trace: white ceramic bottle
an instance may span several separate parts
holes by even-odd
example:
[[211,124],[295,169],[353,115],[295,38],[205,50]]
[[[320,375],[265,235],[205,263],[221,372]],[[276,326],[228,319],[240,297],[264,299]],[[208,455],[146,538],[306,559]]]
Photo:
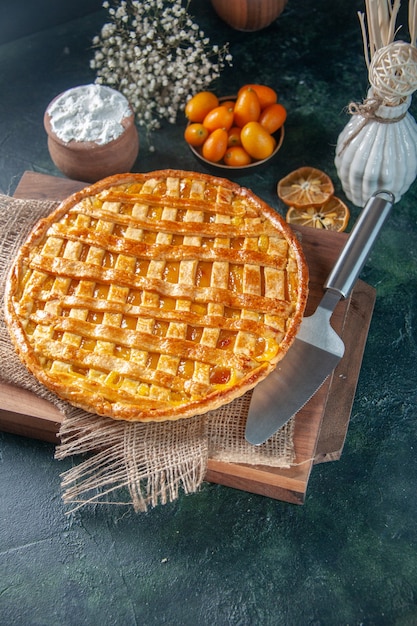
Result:
[[[408,110],[411,103],[410,95],[401,104],[394,106],[379,105],[371,114],[360,108],[353,115],[338,138],[336,149],[335,164],[345,194],[356,206],[364,206],[371,195],[376,191],[382,189],[390,191],[394,194],[396,203],[400,200],[401,196],[407,191],[417,176],[417,124]],[[372,92],[368,97],[368,101],[372,101]]]

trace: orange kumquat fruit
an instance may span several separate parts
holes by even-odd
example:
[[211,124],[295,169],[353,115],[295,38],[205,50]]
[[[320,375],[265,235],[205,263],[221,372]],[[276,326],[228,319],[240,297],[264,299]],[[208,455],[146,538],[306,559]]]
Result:
[[282,127],[286,120],[287,114],[285,107],[279,103],[269,105],[263,109],[258,120],[261,125],[271,134],[275,133],[280,127]]
[[233,100],[229,99],[231,100],[221,100],[219,104],[223,105],[221,106],[227,106],[225,107],[230,108],[234,109],[235,104],[235,100]]
[[260,115],[261,110],[258,97],[255,91],[250,88],[248,88],[241,91],[237,98],[234,109],[234,124],[242,128],[249,122],[257,121]]
[[276,139],[271,135],[256,121],[248,122],[242,129],[241,134],[241,141],[243,148],[247,151],[249,155],[255,159],[262,160],[272,155],[276,145]]
[[210,132],[211,132],[219,128],[224,128],[225,130],[229,130],[233,124],[234,118],[233,108],[229,107],[229,108],[223,105],[219,105],[219,106],[212,109],[204,118],[202,123],[205,128]]
[[242,146],[235,145],[228,148],[223,158],[224,163],[229,166],[235,167],[239,167],[249,165],[252,161],[251,157]]
[[276,103],[278,99],[278,96],[275,90],[268,86],[260,84],[247,84],[240,88],[238,95],[242,91],[249,88],[253,89],[256,93],[258,97],[261,108],[262,109],[269,105]]
[[192,146],[197,147],[201,146],[205,141],[209,135],[209,131],[200,123],[190,123],[186,128],[184,133],[184,137],[187,143]]
[[202,146],[202,156],[207,160],[211,162],[216,163],[222,160],[225,154],[227,149],[228,135],[225,129],[220,128],[213,131],[208,137]]
[[236,126],[232,126],[228,132],[228,146],[237,146],[241,145],[241,141],[240,137],[241,133],[241,128]]
[[207,114],[214,108],[219,105],[218,97],[214,93],[207,91],[201,91],[193,96],[186,104],[185,109],[185,114],[189,121],[194,122],[202,122]]

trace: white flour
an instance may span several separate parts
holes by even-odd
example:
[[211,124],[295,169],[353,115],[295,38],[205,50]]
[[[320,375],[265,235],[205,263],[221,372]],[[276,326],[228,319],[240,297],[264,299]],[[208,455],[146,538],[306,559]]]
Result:
[[121,123],[123,119],[132,113],[127,100],[121,93],[109,87],[93,84],[73,88],[65,92],[53,103],[48,107],[47,112],[49,114],[52,128],[55,133],[62,141],[67,142],[73,140],[79,142],[94,142],[98,144],[105,144],[121,135],[124,129]]

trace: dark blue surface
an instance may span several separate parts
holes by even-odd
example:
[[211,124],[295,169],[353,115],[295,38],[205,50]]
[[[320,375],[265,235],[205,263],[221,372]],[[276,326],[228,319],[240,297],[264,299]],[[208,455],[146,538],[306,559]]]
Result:
[[[301,507],[206,483],[198,493],[140,515],[122,506],[98,506],[67,516],[60,494],[60,475],[72,462],[55,462],[53,445],[0,433],[0,624],[20,626],[122,624],[301,626],[414,626],[417,622],[416,440],[417,364],[417,188],[416,183],[395,207],[361,276],[377,290],[377,299],[342,460],[313,467],[305,504]],[[275,192],[277,180],[296,167],[311,165],[326,171],[334,181],[337,195],[345,199],[332,162],[337,136],[347,122],[345,108],[350,101],[363,99],[368,84],[356,11],[363,10],[362,2],[291,0],[282,16],[267,30],[251,34],[234,32],[219,21],[206,1],[191,3],[192,11],[215,42],[230,41],[235,67],[226,70],[216,86],[219,92],[234,92],[244,82],[263,82],[276,87],[289,113],[284,144],[275,162],[266,170],[239,180],[283,213]],[[94,80],[89,66],[91,41],[103,22],[103,14],[98,12],[0,46],[0,191],[12,194],[24,170],[60,175],[49,159],[42,119],[45,107],[59,91]],[[155,135],[156,152],[150,153],[143,133],[136,172],[168,167],[200,169],[182,140],[183,122],[181,115],[176,126],[167,125]],[[360,210],[350,205],[353,220]]]

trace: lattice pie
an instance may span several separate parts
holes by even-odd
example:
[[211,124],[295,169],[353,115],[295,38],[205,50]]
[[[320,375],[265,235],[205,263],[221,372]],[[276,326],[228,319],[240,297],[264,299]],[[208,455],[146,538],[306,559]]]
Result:
[[105,179],[68,198],[47,218],[39,222],[21,249],[9,277],[6,293],[6,320],[15,348],[27,368],[47,387],[63,398],[87,411],[119,419],[138,421],[177,419],[207,412],[243,394],[269,373],[288,350],[300,324],[307,298],[307,271],[300,245],[285,222],[267,205],[248,190],[226,180],[197,173],[169,170],[142,174],[119,175]]

